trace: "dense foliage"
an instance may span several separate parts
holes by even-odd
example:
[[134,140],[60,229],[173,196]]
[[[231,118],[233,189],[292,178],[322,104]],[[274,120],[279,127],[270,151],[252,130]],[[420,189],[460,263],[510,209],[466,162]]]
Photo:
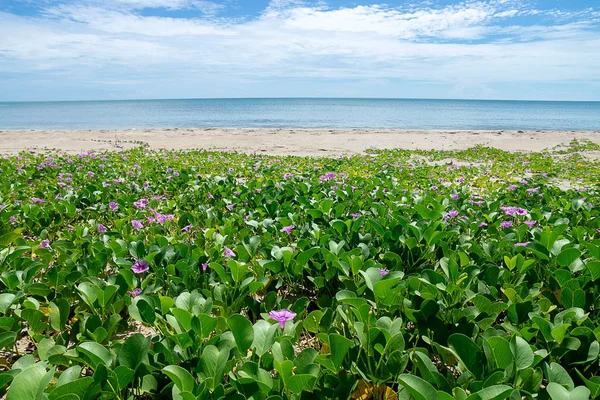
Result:
[[598,150],[594,144],[573,142],[570,146],[542,153],[512,154],[486,148],[457,152],[384,151],[362,156],[331,158],[274,157],[199,151],[181,152],[153,151],[143,146],[131,151],[96,154],[25,153],[0,159],[0,388],[10,400],[49,399],[53,400],[154,398],[193,399],[480,399],[585,399],[599,396],[600,307],[600,216],[597,187],[599,164],[585,156]]

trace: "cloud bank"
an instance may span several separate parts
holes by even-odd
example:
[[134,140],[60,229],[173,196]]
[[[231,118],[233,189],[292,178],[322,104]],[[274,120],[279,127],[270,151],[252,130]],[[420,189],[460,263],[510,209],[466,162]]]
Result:
[[20,15],[9,10],[0,11],[0,85],[7,88],[0,100],[41,99],[97,98],[294,96],[407,97],[507,97],[506,88],[514,88],[516,97],[546,97],[556,92],[558,98],[576,96],[578,92],[591,99],[600,87],[600,12],[593,8],[579,10],[537,9],[534,3],[509,0],[467,1],[436,7],[431,1],[402,6],[377,4],[334,7],[322,2],[274,0],[254,15],[231,16],[227,11],[238,6],[233,0],[219,3],[195,0],[83,0],[79,1],[47,1],[32,15]]

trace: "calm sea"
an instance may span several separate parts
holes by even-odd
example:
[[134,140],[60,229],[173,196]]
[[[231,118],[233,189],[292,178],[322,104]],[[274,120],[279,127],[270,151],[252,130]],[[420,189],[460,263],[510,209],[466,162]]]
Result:
[[191,127],[338,128],[465,129],[548,130],[600,130],[600,102],[488,101],[468,100],[388,99],[187,99],[181,100],[91,101],[63,102],[0,102],[0,129],[114,129],[139,128]]

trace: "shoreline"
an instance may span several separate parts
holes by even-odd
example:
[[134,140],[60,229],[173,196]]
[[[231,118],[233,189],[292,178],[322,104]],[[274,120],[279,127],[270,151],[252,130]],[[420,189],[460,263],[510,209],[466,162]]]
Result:
[[481,145],[512,152],[521,151],[529,152],[550,149],[558,145],[567,144],[573,140],[586,140],[600,144],[600,130],[585,131],[511,130],[424,130],[402,129],[304,129],[258,128],[152,128],[154,129],[81,130],[0,130],[0,153],[13,154],[25,150],[46,150],[55,149],[69,152],[119,150],[137,147],[139,142],[147,143],[151,149],[170,149],[174,150],[201,149],[275,155],[318,156],[333,156],[343,154],[360,154],[369,149],[446,150],[462,150]]

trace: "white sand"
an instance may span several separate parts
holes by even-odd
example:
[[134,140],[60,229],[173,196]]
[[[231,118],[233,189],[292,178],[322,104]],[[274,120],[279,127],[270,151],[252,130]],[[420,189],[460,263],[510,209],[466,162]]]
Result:
[[600,144],[600,131],[511,131],[391,130],[341,129],[262,129],[240,128],[174,128],[170,129],[92,130],[0,130],[0,153],[14,153],[27,149],[58,149],[70,152],[112,150],[120,150],[115,144],[116,138],[125,149],[137,146],[130,141],[141,141],[149,144],[151,148],[180,149],[208,149],[230,151],[253,152],[276,155],[325,156],[363,152],[368,149],[386,149],[391,148],[437,150],[467,149],[476,145],[483,145],[510,151],[537,151],[568,143],[573,139],[588,140]]

